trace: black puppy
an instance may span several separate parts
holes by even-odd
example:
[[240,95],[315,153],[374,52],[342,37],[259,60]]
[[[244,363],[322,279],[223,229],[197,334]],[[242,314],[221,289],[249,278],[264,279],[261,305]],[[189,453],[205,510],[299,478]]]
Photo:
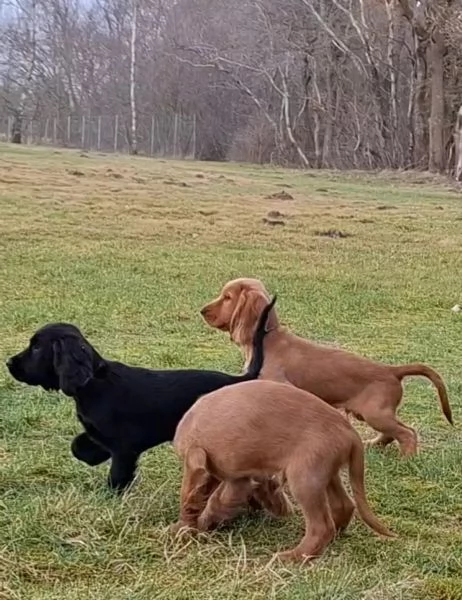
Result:
[[76,401],[77,416],[86,431],[73,440],[71,448],[74,456],[90,465],[98,465],[112,457],[108,485],[119,492],[132,483],[140,454],[150,448],[173,439],[177,425],[185,413],[199,397],[222,387],[258,378],[263,364],[263,341],[266,334],[267,318],[276,301],[275,297],[262,311],[254,337],[252,360],[246,373],[238,376],[208,370],[150,370],[107,360],[100,356],[75,326],[63,323],[49,324],[37,331],[32,337],[28,348],[7,360],[7,367],[14,378],[30,385],[38,385],[47,390],[61,390]]

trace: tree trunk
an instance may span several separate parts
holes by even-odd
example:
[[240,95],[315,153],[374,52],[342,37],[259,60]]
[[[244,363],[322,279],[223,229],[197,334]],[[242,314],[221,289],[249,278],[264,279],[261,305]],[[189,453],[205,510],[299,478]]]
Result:
[[444,119],[444,54],[445,48],[443,36],[437,30],[433,36],[430,49],[431,71],[431,102],[429,132],[430,132],[429,147],[429,170],[433,172],[442,172],[444,169],[444,143],[443,139]]
[[420,1],[413,9],[408,0],[398,0],[404,18],[411,24],[414,41],[413,55],[415,85],[409,101],[408,117],[413,117],[413,131],[410,136],[410,145],[414,144],[414,154],[412,167],[428,168],[428,113],[427,90],[428,85],[427,72],[427,53],[429,38],[428,24],[425,18],[425,7]]
[[455,152],[455,177],[457,181],[462,181],[462,105],[458,112],[454,134]]
[[130,153],[134,155],[138,154],[137,143],[137,119],[135,87],[136,87],[135,73],[136,69],[136,52],[137,30],[137,0],[133,0],[133,4],[131,28],[130,59],[130,94],[131,116],[131,120]]
[[11,131],[11,142],[17,144],[22,144],[22,114],[16,114],[13,119]]
[[398,164],[398,109],[397,86],[397,70],[395,66],[395,50],[396,38],[395,25],[394,0],[385,0],[388,24],[387,47],[387,54],[388,74],[387,78],[389,82],[390,109],[391,123],[391,143],[390,147],[391,157],[391,167],[396,168]]
[[417,46],[416,59],[417,63],[416,84],[416,108],[414,112],[415,118],[415,162],[414,167],[426,168],[428,164],[428,114],[427,91],[427,66],[426,47],[417,39]]
[[290,98],[288,84],[288,68],[286,65],[286,72],[281,69],[280,71],[282,87],[282,110],[285,128],[285,132],[292,146],[296,151],[301,161],[302,165],[306,168],[310,168],[310,163],[305,153],[295,137],[292,127],[290,112]]

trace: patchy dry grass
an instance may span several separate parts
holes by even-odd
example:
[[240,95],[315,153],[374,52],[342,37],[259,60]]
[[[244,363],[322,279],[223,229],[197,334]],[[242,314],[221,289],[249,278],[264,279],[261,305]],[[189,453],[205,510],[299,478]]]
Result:
[[109,497],[104,488],[106,466],[92,469],[70,458],[69,441],[78,428],[69,399],[17,384],[0,368],[0,598],[38,600],[201,599],[462,600],[461,363],[462,317],[449,309],[462,301],[462,206],[460,194],[445,183],[423,175],[318,173],[247,166],[164,161],[4,146],[0,148],[0,360],[22,347],[35,327],[56,319],[76,322],[103,354],[127,362],[158,367],[210,367],[239,372],[242,363],[236,347],[202,322],[197,310],[231,277],[247,275],[261,278],[279,297],[279,314],[291,328],[308,337],[336,343],[374,358],[393,362],[426,361],[440,370],[448,383],[456,420],[454,430],[444,423],[433,389],[421,381],[408,382],[402,413],[420,432],[422,454],[406,463],[397,459],[396,449],[369,452],[367,480],[370,498],[379,515],[401,535],[396,542],[378,540],[358,522],[330,548],[323,559],[306,568],[282,566],[270,561],[275,551],[295,544],[301,533],[300,515],[287,520],[240,518],[231,528],[194,540],[172,541],[165,528],[177,516],[180,467],[169,445],[152,451],[143,458],[137,486],[122,500]]

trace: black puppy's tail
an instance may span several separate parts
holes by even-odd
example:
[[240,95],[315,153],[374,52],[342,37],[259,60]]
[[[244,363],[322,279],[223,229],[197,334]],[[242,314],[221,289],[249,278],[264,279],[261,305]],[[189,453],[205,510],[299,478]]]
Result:
[[265,307],[262,311],[258,320],[256,329],[254,334],[252,346],[252,358],[246,373],[241,376],[240,380],[245,381],[257,379],[263,366],[264,359],[263,342],[266,335],[268,333],[266,328],[268,317],[277,300],[277,295],[274,295],[271,301]]

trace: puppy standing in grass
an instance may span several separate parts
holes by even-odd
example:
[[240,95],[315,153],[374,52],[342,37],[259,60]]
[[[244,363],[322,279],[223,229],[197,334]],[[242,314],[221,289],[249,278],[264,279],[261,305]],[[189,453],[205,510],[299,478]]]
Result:
[[[75,326],[63,323],[49,324],[37,331],[31,339],[28,348],[7,360],[7,366],[13,377],[22,382],[49,390],[60,390],[75,400],[77,416],[86,431],[72,441],[72,451],[74,456],[90,465],[98,465],[112,458],[108,484],[113,490],[122,491],[133,481],[140,454],[150,448],[173,439],[178,422],[199,397],[221,387],[258,378],[263,362],[263,343],[267,317],[275,302],[275,298],[263,308],[255,333],[253,358],[246,374],[237,376],[215,371],[186,369],[182,370],[153,370],[130,366],[105,359],[96,351]],[[272,492],[272,482],[261,482],[263,494]],[[257,493],[254,504],[259,503]]]
[[[376,532],[385,536],[394,536],[378,519],[367,503],[364,486],[364,452],[360,436],[341,414],[315,396],[283,383],[259,380],[230,386],[204,396],[187,412],[179,424],[174,439],[174,447],[185,464],[181,492],[180,521],[172,527],[174,532],[186,526],[205,531],[233,517],[248,500],[252,492],[252,480],[282,475],[286,479],[292,495],[301,507],[305,518],[305,536],[294,549],[278,554],[283,559],[308,560],[322,554],[335,535],[347,527],[354,513],[354,504],[344,489],[339,474],[341,467],[348,466],[351,486],[357,510],[363,521]],[[221,482],[210,495],[210,479]]]
[[[319,397],[335,408],[342,408],[367,423],[380,434],[369,445],[383,447],[395,440],[399,443],[402,455],[407,456],[417,453],[417,436],[415,430],[401,422],[396,415],[403,394],[402,379],[408,376],[417,375],[429,378],[437,389],[443,413],[452,425],[452,415],[444,382],[437,372],[425,365],[419,363],[397,366],[378,363],[345,351],[312,343],[289,332],[280,325],[274,309],[270,314],[268,324],[270,331],[265,340],[265,361],[260,378],[288,382]],[[230,333],[230,337],[242,350],[248,363],[252,356],[251,340],[259,313],[268,300],[268,294],[260,280],[243,278],[227,282],[216,300],[203,307],[201,313],[209,325]]]

